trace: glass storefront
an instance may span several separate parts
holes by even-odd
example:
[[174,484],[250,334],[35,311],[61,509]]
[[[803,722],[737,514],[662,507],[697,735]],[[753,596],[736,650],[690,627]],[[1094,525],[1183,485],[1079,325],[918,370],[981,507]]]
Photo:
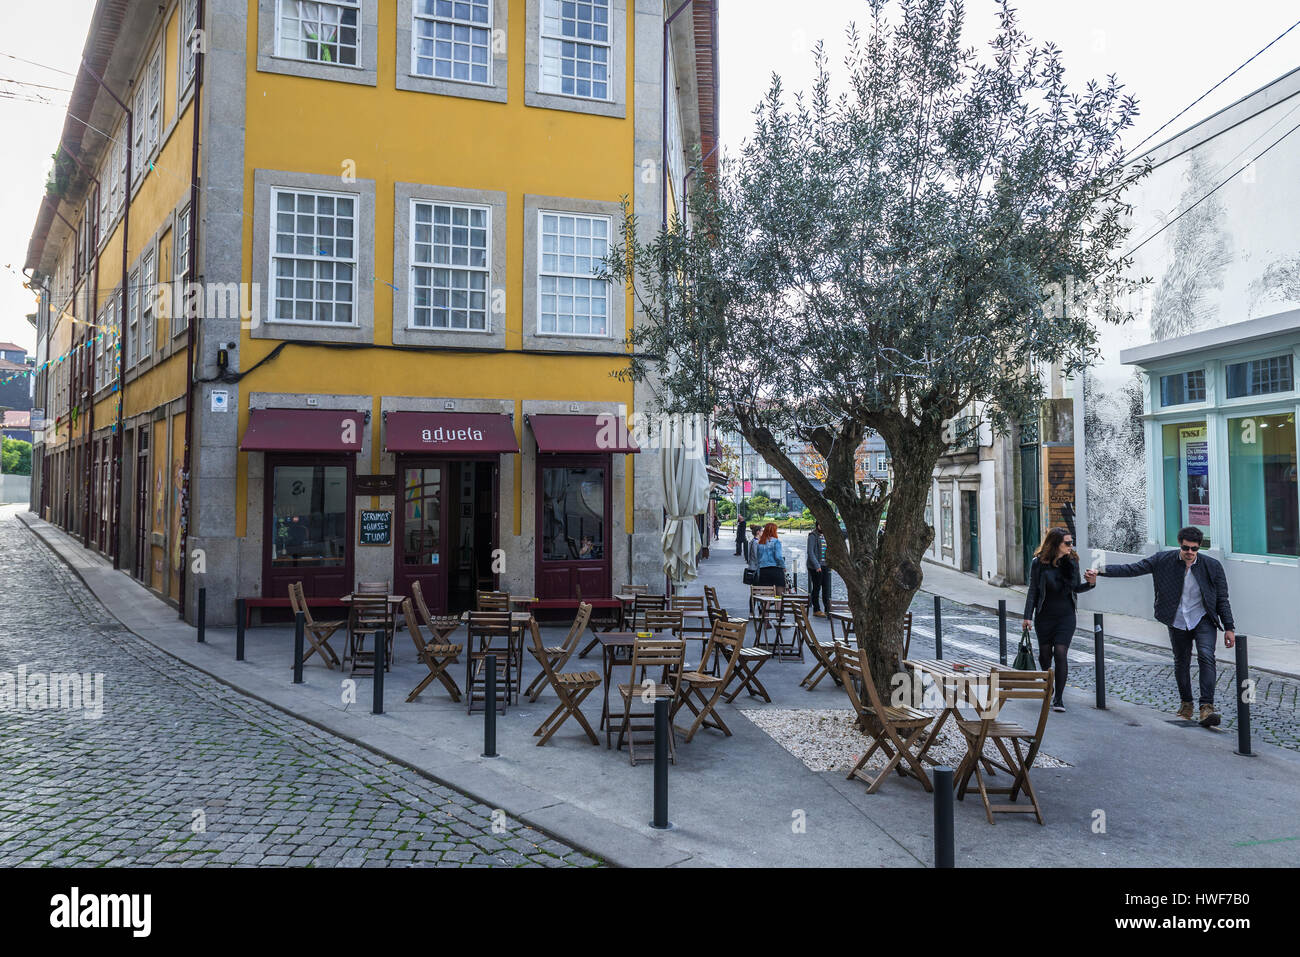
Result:
[[1232,552],[1256,555],[1300,556],[1300,495],[1297,485],[1297,437],[1294,412],[1228,418],[1228,435]]
[[1166,545],[1177,546],[1179,529],[1190,526],[1198,527],[1204,536],[1202,547],[1213,547],[1210,535],[1211,509],[1209,462],[1209,433],[1205,420],[1162,425],[1162,471]]
[[541,555],[543,560],[564,561],[599,560],[605,558],[605,469],[601,467],[566,467],[546,467],[542,471],[543,498]]
[[441,504],[442,468],[409,468],[404,470],[404,525],[403,564],[424,566],[438,564],[441,544]]
[[344,566],[348,541],[347,512],[348,470],[346,466],[308,465],[277,465],[272,469],[273,537],[271,544],[271,563],[274,568]]

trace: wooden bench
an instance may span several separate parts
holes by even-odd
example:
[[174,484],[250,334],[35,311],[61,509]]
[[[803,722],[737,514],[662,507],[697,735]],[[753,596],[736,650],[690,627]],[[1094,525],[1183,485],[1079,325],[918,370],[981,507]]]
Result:
[[[250,627],[253,608],[291,608],[291,598],[286,597],[247,597],[239,599],[245,603],[245,628]],[[308,606],[312,608],[343,608],[347,607],[340,597],[328,598],[313,597],[307,600]]]

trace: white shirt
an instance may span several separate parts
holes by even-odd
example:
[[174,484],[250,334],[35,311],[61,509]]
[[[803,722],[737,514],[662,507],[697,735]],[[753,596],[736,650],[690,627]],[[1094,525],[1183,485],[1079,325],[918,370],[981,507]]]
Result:
[[1192,566],[1186,566],[1183,590],[1178,609],[1173,623],[1173,627],[1185,630],[1193,630],[1205,615],[1205,610],[1200,588],[1193,572],[1195,561]]

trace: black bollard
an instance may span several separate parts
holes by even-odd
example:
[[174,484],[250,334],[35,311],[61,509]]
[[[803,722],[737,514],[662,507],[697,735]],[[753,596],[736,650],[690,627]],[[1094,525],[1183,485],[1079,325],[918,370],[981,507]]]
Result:
[[654,812],[650,827],[657,829],[670,829],[672,826],[668,819],[668,776],[669,738],[671,731],[669,724],[669,701],[665,698],[657,698],[654,703]]
[[1000,664],[1007,665],[1007,617],[1006,600],[999,600],[998,604],[999,624],[999,658]]
[[934,828],[934,867],[939,868],[955,868],[954,809],[954,770],[947,766],[936,766],[933,770],[934,797],[933,802]]
[[303,683],[303,668],[305,621],[304,613],[298,611],[295,615],[294,658],[294,683],[298,684]]
[[1095,681],[1096,685],[1096,707],[1101,710],[1106,710],[1106,697],[1104,651],[1104,628],[1103,615],[1095,612],[1094,619]]
[[236,660],[241,661],[245,660],[245,638],[247,611],[246,599],[237,599],[237,607]]
[[206,587],[199,587],[197,595],[197,643],[205,643],[206,607]]
[[1242,756],[1254,756],[1251,747],[1250,704],[1247,691],[1249,678],[1249,670],[1246,639],[1246,635],[1237,633],[1234,647],[1236,664],[1237,714],[1238,746],[1235,753]]
[[494,758],[498,756],[496,748],[496,699],[497,659],[495,655],[486,656],[484,727],[484,751],[482,756]]
[[375,634],[374,672],[372,714],[384,714],[384,674],[386,669],[387,639],[385,633],[380,632]]
[[935,647],[936,659],[942,660],[943,656],[942,651],[942,636],[941,597],[935,594],[934,599],[934,619]]

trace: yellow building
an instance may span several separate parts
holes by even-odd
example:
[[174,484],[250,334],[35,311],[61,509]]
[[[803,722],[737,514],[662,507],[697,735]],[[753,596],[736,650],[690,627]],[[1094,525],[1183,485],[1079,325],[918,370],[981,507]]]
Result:
[[281,599],[293,580],[321,599],[349,592],[357,580],[390,581],[402,595],[418,580],[435,611],[468,607],[476,588],[493,586],[562,603],[610,595],[621,581],[660,581],[661,481],[658,456],[602,440],[604,418],[645,410],[649,391],[613,377],[626,363],[626,333],[637,319],[631,294],[593,276],[620,231],[624,200],[649,236],[679,203],[696,157],[714,151],[716,9],[704,0],[178,0],[99,0],[54,171],[26,263],[42,287],[37,392],[50,424],[37,446],[36,507],[174,602],[206,586],[209,620],[232,621],[236,598]]

